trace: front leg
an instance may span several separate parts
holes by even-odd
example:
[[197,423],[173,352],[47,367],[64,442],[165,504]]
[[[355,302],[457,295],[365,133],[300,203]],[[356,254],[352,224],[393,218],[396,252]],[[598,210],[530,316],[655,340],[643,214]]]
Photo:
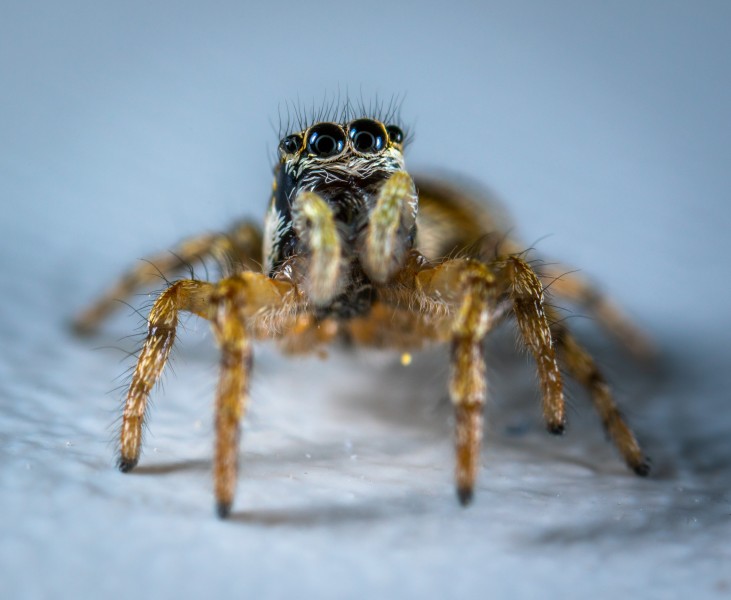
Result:
[[483,340],[498,316],[497,296],[494,276],[486,266],[474,260],[452,260],[434,268],[423,271],[417,276],[417,285],[424,294],[431,298],[448,300],[456,296],[458,302],[449,337],[451,344],[451,367],[449,385],[450,398],[455,408],[456,487],[458,497],[462,505],[468,505],[472,499],[478,470],[483,429],[483,411],[486,393],[485,363],[483,353]]
[[208,304],[213,287],[210,283],[193,280],[182,280],[173,284],[157,298],[151,310],[148,320],[148,335],[139,356],[126,397],[120,436],[120,454],[117,467],[123,472],[128,472],[135,467],[139,459],[143,425],[150,392],[162,374],[174,342],[180,311],[192,312],[204,317],[208,317]]
[[238,452],[240,429],[240,422],[243,417],[248,399],[249,376],[253,359],[250,343],[246,331],[244,312],[245,293],[239,279],[221,283],[213,299],[213,312],[212,327],[221,351],[219,384],[216,392],[215,415],[214,490],[218,516],[225,519],[230,512],[234,495],[238,469]]
[[251,354],[248,330],[256,334],[265,331],[272,337],[280,335],[282,323],[286,323],[298,309],[300,298],[292,284],[271,279],[262,274],[245,272],[225,279],[217,284],[192,280],[182,280],[174,283],[156,300],[150,313],[148,335],[141,352],[128,390],[120,436],[120,454],[118,465],[121,471],[128,472],[135,467],[139,459],[143,425],[149,394],[162,373],[173,345],[180,311],[187,311],[210,320],[221,351],[220,377],[216,398],[216,439],[214,459],[214,484],[218,515],[224,517],[228,516],[233,500],[237,470],[239,424],[244,412],[248,391],[248,380],[251,367]]
[[210,311],[211,326],[221,351],[219,381],[216,393],[215,412],[214,491],[217,513],[220,518],[225,518],[229,515],[234,498],[237,479],[240,424],[247,406],[250,376],[253,360],[251,339],[262,326],[262,322],[266,323],[269,336],[276,337],[279,330],[278,321],[286,322],[296,310],[298,297],[292,284],[273,280],[262,274],[246,272],[220,281],[211,296]]

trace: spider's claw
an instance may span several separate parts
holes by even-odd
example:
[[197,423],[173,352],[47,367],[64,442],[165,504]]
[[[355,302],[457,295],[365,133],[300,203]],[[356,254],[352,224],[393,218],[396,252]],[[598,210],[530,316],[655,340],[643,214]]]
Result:
[[221,519],[225,519],[229,517],[231,511],[232,503],[224,501],[219,501],[216,505],[216,512],[217,516]]
[[561,422],[557,423],[548,423],[547,428],[548,432],[553,435],[563,435],[565,432],[565,423]]
[[468,506],[472,501],[474,494],[473,488],[470,486],[461,486],[457,488],[457,494],[460,504],[464,507]]
[[119,457],[117,464],[118,469],[123,473],[129,472],[134,469],[138,462],[138,458],[134,458],[128,459],[129,458]]
[[89,319],[87,319],[82,316],[69,322],[68,325],[70,330],[76,335],[80,337],[89,337],[94,335],[97,330],[96,323],[92,324]]
[[651,464],[648,458],[644,458],[643,461],[638,464],[634,465],[630,465],[635,474],[641,477],[646,477],[650,474],[651,468]]

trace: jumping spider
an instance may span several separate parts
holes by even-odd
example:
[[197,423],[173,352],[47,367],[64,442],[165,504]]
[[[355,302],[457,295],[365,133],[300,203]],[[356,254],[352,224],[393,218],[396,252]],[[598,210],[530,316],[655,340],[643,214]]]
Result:
[[486,390],[483,338],[501,321],[514,318],[522,341],[536,362],[546,428],[555,435],[564,432],[565,412],[561,369],[588,389],[605,428],[629,467],[641,476],[649,473],[648,461],[613,400],[610,389],[589,353],[579,344],[545,300],[544,286],[550,283],[553,295],[584,306],[631,347],[640,347],[642,338],[611,303],[565,267],[547,266],[539,273],[524,259],[524,248],[510,236],[494,212],[458,186],[413,178],[404,170],[404,132],[386,120],[346,115],[337,122],[316,122],[280,140],[272,194],[263,232],[249,222],[239,223],[228,232],[190,238],[169,254],[155,256],[132,270],[75,321],[79,330],[93,331],[120,299],[160,276],[172,277],[193,261],[213,259],[223,266],[223,278],[215,283],[192,278],[175,280],[156,299],[148,317],[148,332],[127,392],[120,437],[119,469],[126,473],[137,465],[148,397],[163,370],[174,342],[180,311],[190,312],[210,321],[221,355],[215,414],[214,490],[218,515],[225,518],[231,510],[237,476],[239,428],[247,403],[254,340],[276,339],[285,353],[313,352],[335,342],[407,352],[433,342],[450,344],[449,394],[456,413],[456,493],[463,506],[471,501],[479,464]]

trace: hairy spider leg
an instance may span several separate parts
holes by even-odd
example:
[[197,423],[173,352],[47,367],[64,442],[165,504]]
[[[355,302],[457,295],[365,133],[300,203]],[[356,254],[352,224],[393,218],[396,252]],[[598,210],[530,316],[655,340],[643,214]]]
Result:
[[634,434],[624,419],[614,400],[611,389],[589,352],[579,344],[575,338],[562,323],[555,321],[555,311],[548,309],[548,315],[554,322],[551,327],[559,358],[569,375],[588,390],[592,399],[594,406],[600,417],[605,430],[627,464],[637,475],[648,476],[651,464],[643,452]]
[[480,452],[483,430],[483,411],[486,394],[486,371],[483,353],[483,339],[496,320],[498,298],[495,276],[486,265],[472,259],[456,259],[421,271],[416,277],[416,284],[419,290],[428,297],[456,301],[457,307],[452,319],[448,339],[451,345],[450,373],[448,389],[455,411],[455,440],[456,460],[455,475],[457,494],[462,505],[468,505],[472,499],[479,466]]
[[135,467],[139,459],[143,426],[149,394],[161,375],[170,353],[175,338],[179,312],[188,311],[209,319],[210,297],[214,287],[211,283],[192,280],[182,280],[173,284],[159,296],[153,305],[148,320],[148,334],[139,356],[127,394],[120,434],[120,456],[118,462],[119,469],[126,473]]
[[220,374],[216,397],[216,437],[214,459],[214,487],[217,511],[222,518],[228,516],[233,500],[236,480],[239,425],[246,405],[251,358],[250,337],[276,337],[288,329],[282,325],[297,313],[297,295],[293,284],[274,280],[260,273],[242,272],[214,284],[193,280],[181,280],[172,284],[154,303],[149,318],[149,331],[130,384],[123,415],[119,468],[124,472],[130,471],[138,462],[141,444],[141,433],[149,394],[162,373],[174,341],[179,312],[186,311],[210,320],[217,341],[221,349]]
[[[510,223],[497,206],[490,206],[488,198],[482,198],[484,202],[480,202],[480,193],[456,186],[426,179],[417,178],[416,182],[419,189],[419,250],[432,260],[447,256],[476,258],[488,264],[502,257],[513,255],[521,256],[525,254],[525,246],[510,235]],[[563,298],[589,311],[607,332],[614,337],[640,359],[649,359],[655,352],[653,345],[646,335],[627,317],[619,306],[588,280],[571,268],[560,264],[540,264],[536,271],[540,278],[553,295]]]
[[78,333],[86,334],[93,333],[104,319],[120,306],[120,301],[129,297],[142,287],[163,279],[172,279],[179,273],[196,261],[215,260],[224,274],[228,275],[244,269],[260,270],[262,241],[262,236],[258,227],[251,222],[245,221],[237,224],[227,232],[202,235],[185,240],[171,251],[154,255],[144,259],[122,276],[91,305],[75,318],[73,326]]
[[252,349],[246,329],[246,313],[248,292],[246,279],[240,278],[231,278],[219,284],[212,298],[213,311],[212,328],[221,351],[219,383],[216,392],[215,413],[214,491],[218,516],[224,518],[229,515],[234,498],[238,469],[238,454],[240,426],[248,401],[249,377],[253,361]]
[[212,301],[215,307],[212,322],[212,328],[221,351],[219,380],[216,392],[215,411],[214,489],[217,514],[222,519],[229,515],[234,498],[238,469],[238,454],[240,431],[240,423],[248,403],[249,377],[253,361],[252,349],[246,330],[245,308],[246,294],[245,284],[241,280],[232,279],[218,286]]
[[565,405],[562,379],[555,352],[552,334],[546,312],[543,286],[536,273],[525,260],[516,256],[512,256],[495,264],[500,275],[506,279],[505,284],[513,304],[513,309],[522,340],[536,361],[542,395],[543,417],[549,432],[555,434],[563,434],[565,426]]

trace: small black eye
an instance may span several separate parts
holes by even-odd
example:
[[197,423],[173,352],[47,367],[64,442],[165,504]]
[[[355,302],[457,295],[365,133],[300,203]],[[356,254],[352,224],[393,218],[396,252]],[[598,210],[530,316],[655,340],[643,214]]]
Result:
[[281,152],[285,154],[293,154],[297,152],[301,147],[302,143],[302,139],[301,135],[297,134],[293,134],[282,139],[279,146]]
[[403,143],[404,138],[404,134],[402,130],[398,127],[394,125],[390,125],[386,127],[389,138],[392,143],[400,144]]
[[319,123],[311,128],[308,135],[307,148],[309,153],[323,158],[335,156],[341,153],[344,147],[345,143],[344,133],[340,127],[331,123]]
[[384,147],[386,138],[386,132],[381,124],[376,121],[368,119],[362,119],[352,122],[348,132],[354,149],[360,153],[374,153],[378,152]]

